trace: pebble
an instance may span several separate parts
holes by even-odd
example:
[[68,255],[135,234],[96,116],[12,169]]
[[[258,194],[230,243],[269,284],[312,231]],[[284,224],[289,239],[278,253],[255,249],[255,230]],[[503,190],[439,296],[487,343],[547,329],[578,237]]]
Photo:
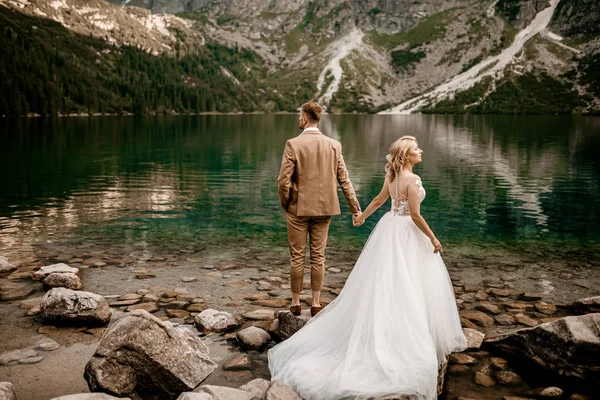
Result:
[[557,387],[548,387],[544,389],[539,393],[540,397],[548,399],[561,398],[563,394],[563,390]]
[[341,269],[333,267],[330,268],[326,270],[329,272],[334,273],[340,273],[341,271]]
[[476,364],[477,360],[474,358],[465,354],[459,353],[454,353],[450,355],[449,360],[450,364],[471,365]]
[[181,281],[185,283],[195,282],[198,281],[198,278],[194,277],[185,277],[181,278]]
[[32,357],[27,358],[19,359],[19,363],[22,364],[32,364],[37,363],[43,360],[44,356],[40,356],[42,355],[38,356]]
[[53,351],[59,348],[60,346],[57,342],[51,339],[47,338],[40,340],[37,344],[37,348],[41,350],[48,351]]
[[247,354],[239,354],[234,356],[228,360],[223,364],[223,369],[227,371],[238,370],[247,370],[251,369],[251,365],[250,360]]
[[499,383],[503,385],[515,385],[520,383],[523,381],[521,377],[515,373],[514,372],[506,371],[499,371],[495,373],[495,376],[498,382]]
[[475,383],[482,386],[486,387],[490,387],[495,385],[495,382],[493,378],[480,372],[476,372],[475,377]]
[[539,323],[533,319],[523,314],[516,314],[514,317],[517,322],[524,325],[531,327],[536,327]]

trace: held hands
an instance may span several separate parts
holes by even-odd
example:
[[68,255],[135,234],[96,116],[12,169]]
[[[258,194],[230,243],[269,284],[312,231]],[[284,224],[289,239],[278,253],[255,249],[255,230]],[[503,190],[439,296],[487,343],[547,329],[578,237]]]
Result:
[[434,253],[443,252],[443,249],[441,244],[437,238],[435,237],[434,236],[431,240],[431,242],[434,247]]
[[361,226],[364,222],[365,219],[362,216],[362,212],[357,212],[352,215],[353,224],[356,228],[357,227]]

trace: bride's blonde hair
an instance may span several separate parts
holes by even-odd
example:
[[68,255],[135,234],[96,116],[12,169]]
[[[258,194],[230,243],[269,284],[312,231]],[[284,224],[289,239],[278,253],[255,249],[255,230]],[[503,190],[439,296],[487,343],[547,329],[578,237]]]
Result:
[[386,155],[387,163],[385,169],[390,182],[393,182],[397,174],[401,172],[405,163],[408,159],[407,152],[413,144],[419,144],[414,136],[403,136],[390,145],[389,154]]

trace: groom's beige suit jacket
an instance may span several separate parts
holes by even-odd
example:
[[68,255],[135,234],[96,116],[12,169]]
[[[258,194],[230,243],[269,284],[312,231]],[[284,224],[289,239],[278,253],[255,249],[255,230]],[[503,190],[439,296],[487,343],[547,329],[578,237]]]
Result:
[[287,141],[284,152],[278,180],[279,195],[281,204],[284,210],[297,216],[329,216],[341,214],[338,196],[338,182],[340,186],[352,212],[355,213],[361,210],[347,170],[342,153],[342,147],[339,142],[324,135],[317,128],[309,128],[300,135]]

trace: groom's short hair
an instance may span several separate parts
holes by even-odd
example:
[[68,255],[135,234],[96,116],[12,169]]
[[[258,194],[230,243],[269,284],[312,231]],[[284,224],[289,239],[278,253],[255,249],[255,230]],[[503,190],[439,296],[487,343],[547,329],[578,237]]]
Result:
[[303,114],[309,119],[314,122],[319,122],[323,111],[321,106],[316,102],[312,101],[305,103],[304,103],[301,108]]

